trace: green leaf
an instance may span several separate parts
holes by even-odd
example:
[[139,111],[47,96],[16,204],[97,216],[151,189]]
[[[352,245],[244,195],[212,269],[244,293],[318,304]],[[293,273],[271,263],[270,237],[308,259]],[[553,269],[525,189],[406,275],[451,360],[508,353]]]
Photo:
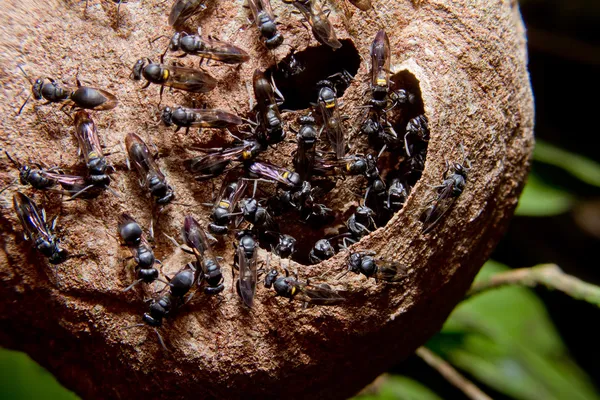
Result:
[[531,173],[528,178],[527,183],[519,200],[520,201],[514,215],[540,217],[558,215],[563,213],[569,211],[573,204],[573,196],[567,192],[560,190],[548,185],[538,178],[535,174]]
[[578,154],[572,153],[543,141],[537,140],[534,151],[533,158],[536,161],[556,166],[563,169],[584,182],[593,186],[600,187],[600,165],[596,162]]
[[[460,304],[454,311],[445,325],[443,331],[432,339],[427,346],[457,367],[481,382],[513,398],[524,400],[576,400],[599,399],[589,379],[572,360],[548,316],[543,304],[530,289],[514,286],[496,289],[474,297]],[[478,279],[509,269],[504,265],[489,261],[480,273]]]
[[383,375],[383,382],[375,394],[366,394],[355,397],[356,400],[440,400],[442,399],[429,389],[420,383],[407,377],[395,375]]
[[3,349],[0,348],[0,394],[0,398],[13,400],[38,399],[42,400],[46,399],[59,400],[75,400],[79,399],[75,394],[62,387],[50,373],[36,363],[25,353]]

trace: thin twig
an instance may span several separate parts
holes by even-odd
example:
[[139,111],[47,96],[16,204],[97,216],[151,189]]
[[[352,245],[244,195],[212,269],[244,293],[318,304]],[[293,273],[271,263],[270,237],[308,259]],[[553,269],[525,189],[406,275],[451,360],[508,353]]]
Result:
[[551,290],[558,290],[578,300],[582,300],[600,307],[600,287],[590,284],[570,275],[566,274],[555,264],[543,264],[538,266],[513,270],[496,274],[485,280],[475,283],[471,288],[466,298],[468,298],[490,289],[508,285],[515,285],[515,284],[533,287],[537,285],[543,285]]
[[469,398],[473,400],[493,400],[482,391],[473,383],[460,374],[453,366],[425,347],[422,346],[416,350],[416,354],[426,363],[440,373],[446,380],[459,389]]

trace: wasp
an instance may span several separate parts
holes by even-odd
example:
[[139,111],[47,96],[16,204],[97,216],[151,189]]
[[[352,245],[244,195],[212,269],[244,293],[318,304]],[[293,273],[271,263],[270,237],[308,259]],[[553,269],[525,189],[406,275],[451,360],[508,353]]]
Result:
[[214,206],[211,216],[212,221],[208,226],[209,231],[214,234],[226,234],[228,231],[228,226],[231,220],[231,217],[234,212],[239,200],[244,193],[247,187],[247,183],[246,180],[240,179],[239,181],[226,184],[226,181],[224,181],[221,189]]
[[292,256],[296,251],[296,239],[290,235],[284,234],[279,234],[278,242],[276,246],[273,246],[272,251],[274,254],[281,258],[288,258]]
[[201,8],[203,9],[206,8],[203,3],[203,0],[175,0],[168,18],[169,25],[174,27],[179,26],[182,24]]
[[319,43],[332,47],[334,50],[342,47],[342,45],[339,41],[324,9],[323,4],[320,0],[284,0],[284,2],[293,4],[303,15],[310,25],[312,30],[313,35]]
[[70,200],[77,198],[84,198],[88,199],[96,197],[107,187],[100,183],[90,181],[87,177],[63,174],[58,168],[45,169],[38,165],[34,168],[21,164],[17,161],[11,158],[6,151],[6,155],[19,171],[19,179],[21,184],[25,185],[29,185],[35,189],[40,190],[54,191],[58,193],[70,195]]
[[159,271],[153,266],[157,263],[161,263],[155,257],[152,249],[142,229],[132,216],[126,213],[122,213],[119,218],[118,225],[118,231],[125,244],[130,250],[136,265],[135,270],[136,280],[128,287],[123,291],[127,291],[142,282],[151,283],[158,279]]
[[184,225],[182,230],[182,234],[184,241],[191,249],[192,253],[196,256],[198,265],[199,264],[203,272],[198,274],[197,285],[200,286],[204,280],[208,286],[204,289],[204,293],[213,295],[222,292],[224,289],[223,278],[220,265],[217,258],[213,253],[206,234],[195,219],[191,216],[186,216],[184,220]]
[[407,199],[409,194],[408,190],[399,178],[393,178],[387,190],[387,197],[385,205],[387,209],[394,212],[399,210],[403,206]]
[[252,159],[265,150],[265,146],[258,142],[253,140],[244,140],[244,141],[236,143],[231,147],[212,151],[205,155],[185,160],[184,164],[189,171],[195,174],[195,180],[203,180],[213,178],[223,173],[232,161],[247,161]]
[[309,254],[309,259],[312,264],[317,264],[328,259],[333,257],[335,255],[335,251],[331,243],[328,239],[319,239],[315,244],[311,250]]
[[298,120],[300,127],[297,133],[297,148],[293,158],[293,163],[295,171],[299,174],[302,180],[306,180],[310,178],[315,160],[315,149],[318,135],[318,131],[316,125],[314,117],[312,115],[300,116]]
[[362,274],[369,278],[373,278],[377,281],[379,280],[389,282],[398,282],[402,280],[406,277],[406,266],[394,261],[372,258],[373,253],[369,252],[356,252],[350,254],[348,261],[348,270],[357,274]]
[[211,37],[205,38],[201,36],[199,30],[198,34],[191,35],[184,32],[176,32],[171,39],[167,50],[184,52],[178,57],[183,57],[187,55],[191,55],[198,56],[204,59],[214,60],[228,64],[240,64],[249,60],[251,58],[246,51],[229,43],[221,41]]
[[258,245],[255,237],[252,231],[243,230],[237,233],[236,237],[239,241],[236,250],[234,261],[234,268],[239,269],[239,278],[236,283],[236,287],[238,294],[242,299],[245,305],[252,308],[256,291],[257,275],[257,249]]
[[282,34],[278,32],[273,11],[269,0],[248,0],[248,4],[253,15],[254,20],[257,25],[263,41],[266,47],[271,50],[277,47],[283,43],[284,38]]
[[39,209],[32,199],[20,192],[16,192],[13,197],[13,207],[23,227],[25,239],[33,241],[33,246],[42,254],[47,257],[49,262],[53,264],[58,264],[64,262],[69,254],[59,246],[60,240],[55,236],[53,232],[56,226],[56,217],[48,224],[44,209]]
[[264,73],[257,69],[254,73],[253,78],[253,85],[255,97],[257,102],[258,112],[257,116],[259,127],[259,140],[264,143],[273,144],[281,142],[285,137],[285,133],[283,129],[283,122],[275,96],[275,91],[270,81],[265,77]]
[[185,133],[189,133],[189,128],[208,128],[225,129],[234,127],[245,123],[239,116],[220,109],[191,109],[179,107],[174,110],[166,106],[162,113],[161,118],[165,126],[177,125],[176,132],[183,127],[187,128]]
[[80,81],[76,77],[77,88],[75,88],[60,84],[52,78],[46,78],[51,82],[45,82],[43,78],[38,78],[33,83],[23,69],[19,66],[22,72],[32,85],[31,92],[17,113],[20,114],[31,96],[36,100],[46,99],[46,104],[55,103],[64,103],[61,109],[69,105],[73,108],[88,109],[99,111],[114,109],[118,104],[118,99],[112,94],[104,90],[85,86],[82,86]]
[[89,176],[91,182],[107,186],[111,182],[106,170],[113,169],[107,162],[100,143],[96,126],[92,119],[86,111],[81,110],[76,112],[74,117],[75,133],[79,146],[80,153],[82,154],[85,161]]
[[173,188],[168,183],[165,176],[155,161],[155,156],[151,154],[148,147],[141,137],[134,133],[129,133],[125,139],[125,144],[130,162],[132,163],[138,174],[141,178],[140,184],[145,187],[155,199],[156,204],[161,205],[167,204],[173,200],[175,196]]
[[381,28],[377,33],[370,49],[371,57],[371,96],[370,105],[379,111],[387,107],[388,101],[388,96],[390,89],[390,72],[391,56],[389,39],[385,31]]
[[265,286],[272,285],[277,295],[292,300],[300,301],[306,304],[319,305],[337,305],[346,300],[326,284],[312,285],[307,279],[306,283],[299,281],[297,275],[290,276],[287,268],[285,271],[286,277],[279,277],[276,270],[270,271],[265,280]]
[[244,220],[250,223],[255,227],[258,228],[262,231],[278,231],[279,229],[277,222],[273,218],[268,209],[260,205],[260,203],[254,198],[241,200],[240,204],[241,210]]
[[[456,200],[462,193],[466,185],[468,172],[470,169],[470,161],[465,157],[462,164],[456,162],[451,165],[447,162],[447,167],[443,174],[444,178],[442,184],[437,187],[437,197],[433,199],[425,210],[421,215],[420,219],[423,224],[423,234],[429,233],[441,219],[450,209]],[[448,175],[452,167],[453,172]]]
[[344,157],[345,153],[345,142],[344,133],[342,127],[342,123],[336,96],[336,91],[333,83],[329,80],[323,80],[316,83],[319,90],[318,99],[318,104],[321,111],[322,117],[325,125],[324,128],[326,132],[328,140],[334,152],[337,159]]
[[[405,149],[408,156],[411,157],[417,144],[421,143],[425,143],[429,141],[429,131],[428,120],[425,115],[421,114],[416,117],[409,120],[406,126],[406,132],[404,136]],[[410,137],[415,138],[417,143],[412,145],[408,142]]]
[[[149,311],[143,314],[142,319],[143,323],[134,325],[129,327],[130,328],[147,325],[151,327],[155,332],[163,349],[168,352],[168,350],[157,328],[161,327],[163,323],[163,319],[169,315],[174,310],[182,305],[187,301],[183,298],[193,286],[196,279],[196,270],[190,262],[172,278],[166,277],[168,281],[168,285],[160,292],[164,293],[153,299],[149,307]],[[168,287],[169,291],[165,293]]]
[[365,205],[359,205],[354,213],[349,218],[346,222],[346,225],[351,235],[351,238],[344,238],[344,245],[347,241],[356,242],[376,229],[376,225],[373,218],[375,214],[373,210]]
[[205,93],[214,89],[217,83],[216,79],[205,72],[195,69],[159,63],[153,63],[148,57],[145,61],[143,58],[138,60],[135,64],[131,75],[134,80],[141,80],[142,76],[147,80],[146,84],[141,88],[146,88],[152,83],[161,85],[160,93],[161,99],[165,86],[190,92],[199,93]]
[[271,181],[275,181],[283,185],[291,188],[298,187],[303,184],[299,174],[280,167],[265,163],[256,161],[246,164],[246,168],[250,175],[253,177],[263,178]]
[[360,154],[356,154],[354,155],[348,155],[336,160],[332,160],[322,157],[316,157],[314,165],[315,174],[318,175],[330,176],[339,174],[351,176],[358,175],[363,175],[370,181],[379,178],[379,172],[377,166],[377,158],[371,154],[364,155]]

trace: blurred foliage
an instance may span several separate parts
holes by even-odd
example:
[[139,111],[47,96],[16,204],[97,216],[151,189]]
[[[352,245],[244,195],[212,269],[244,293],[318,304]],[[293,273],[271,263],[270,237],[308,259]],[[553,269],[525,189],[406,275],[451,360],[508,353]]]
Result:
[[[442,357],[468,376],[477,384],[482,384],[512,398],[522,400],[555,399],[586,400],[599,399],[593,386],[583,371],[574,363],[550,320],[543,304],[530,289],[516,286],[507,286],[478,295],[460,304],[452,313],[441,332],[434,336],[425,346]],[[380,383],[377,394],[361,395],[359,399],[425,399],[434,398],[430,390],[406,377],[399,379],[395,376]],[[489,260],[480,272],[476,281],[510,268]],[[406,385],[406,392],[402,392],[398,385]]]
[[[569,211],[575,203],[575,196],[565,189],[559,187],[551,182],[544,181],[533,171],[529,177],[521,197],[515,215],[522,216],[543,217],[557,215]],[[595,187],[600,187],[600,164],[581,155],[566,151],[543,141],[537,140],[533,157],[534,163],[540,163],[552,165],[568,173],[582,182]]]
[[43,400],[47,399],[58,400],[77,400],[77,396],[60,385],[52,374],[51,374],[32,360],[29,356],[24,353],[5,349],[0,349],[0,399],[9,399],[13,400],[30,399]]
[[422,384],[412,379],[403,376],[395,375],[383,375],[378,379],[380,383],[376,381],[373,388],[368,388],[365,393],[355,398],[362,400],[393,400],[397,399],[408,400],[441,400],[441,398]]
[[574,202],[574,197],[569,193],[546,183],[538,177],[535,173],[531,173],[522,194],[515,214],[519,216],[527,216],[538,217],[551,216],[561,214],[570,210]]

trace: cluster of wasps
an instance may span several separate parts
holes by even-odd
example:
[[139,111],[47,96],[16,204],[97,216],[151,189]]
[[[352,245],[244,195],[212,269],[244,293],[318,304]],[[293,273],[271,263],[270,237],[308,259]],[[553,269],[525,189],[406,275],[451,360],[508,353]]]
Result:
[[[161,277],[149,238],[131,215],[122,213],[116,229],[135,262],[135,279],[124,291],[141,284],[163,283],[164,287],[156,295],[141,320],[156,331],[161,345],[166,348],[157,329],[168,315],[191,299],[197,291],[216,296],[226,288],[220,258],[212,249],[216,238],[233,232],[236,239],[231,281],[244,305],[252,308],[260,274],[264,275],[264,287],[275,291],[276,295],[308,305],[338,305],[345,299],[327,284],[304,281],[284,267],[284,276],[275,268],[258,268],[258,243],[282,259],[294,259],[297,243],[293,235],[281,233],[279,221],[294,214],[311,227],[321,227],[333,221],[335,212],[320,200],[337,182],[349,176],[362,176],[366,182],[365,191],[358,207],[345,222],[345,232],[316,241],[307,257],[310,263],[317,264],[334,256],[337,249],[348,253],[347,270],[338,279],[350,271],[379,281],[400,282],[406,277],[406,267],[396,261],[377,258],[373,252],[352,252],[348,247],[387,222],[401,208],[423,171],[429,137],[428,120],[417,105],[419,94],[395,87],[390,70],[391,56],[389,39],[384,30],[379,30],[371,46],[371,73],[365,117],[357,131],[368,138],[373,154],[350,154],[337,94],[352,83],[353,76],[344,71],[317,82],[318,95],[314,110],[298,118],[298,129],[288,128],[296,134],[296,149],[292,158],[293,170],[259,160],[261,153],[286,139],[286,130],[280,109],[282,98],[272,77],[260,70],[255,70],[252,81],[256,103],[252,120],[224,110],[164,107],[161,113],[161,122],[177,129],[206,128],[223,129],[236,138],[231,146],[203,150],[203,155],[183,161],[198,182],[225,175],[219,194],[213,202],[207,232],[192,215],[185,216],[181,233],[182,245],[174,237],[169,240],[195,258],[172,277]],[[32,92],[19,111],[20,114],[30,97],[77,110],[72,118],[80,152],[85,163],[86,173],[79,176],[66,174],[61,168],[24,164],[5,153],[19,171],[19,182],[35,189],[60,193],[74,199],[93,199],[110,188],[112,167],[104,154],[95,124],[86,110],[101,111],[114,109],[118,104],[118,98],[104,90],[80,85],[71,87],[48,78],[31,81]],[[160,86],[161,99],[165,87],[196,93],[207,93],[217,86],[218,81],[203,70],[164,63],[164,57],[169,51],[235,65],[248,61],[250,57],[244,50],[226,42],[196,34],[176,31],[157,64],[148,58],[140,58],[132,68],[131,78]],[[13,196],[14,208],[23,227],[26,239],[54,265],[65,261],[69,256],[54,233],[56,219],[48,220],[43,209],[21,191]],[[135,170],[159,212],[175,199],[175,192],[157,163],[157,157],[139,135],[130,132],[124,139],[130,169]],[[448,211],[464,189],[470,164],[466,157],[462,162],[449,164],[442,181],[421,217],[424,234],[430,232]],[[283,0],[296,7],[309,23],[316,39],[323,45],[336,49],[342,48],[320,0]],[[248,4],[265,46],[271,50],[283,43],[283,36],[278,30],[269,0],[249,0]],[[204,7],[201,0],[175,0],[168,20],[170,25],[177,26]],[[363,11],[371,8],[369,0],[351,1]],[[276,189],[259,191],[270,194],[258,198],[258,183]],[[302,70],[302,66],[288,64],[289,74]],[[380,173],[379,164],[383,159],[390,168]],[[245,137],[236,137],[231,130]]]

